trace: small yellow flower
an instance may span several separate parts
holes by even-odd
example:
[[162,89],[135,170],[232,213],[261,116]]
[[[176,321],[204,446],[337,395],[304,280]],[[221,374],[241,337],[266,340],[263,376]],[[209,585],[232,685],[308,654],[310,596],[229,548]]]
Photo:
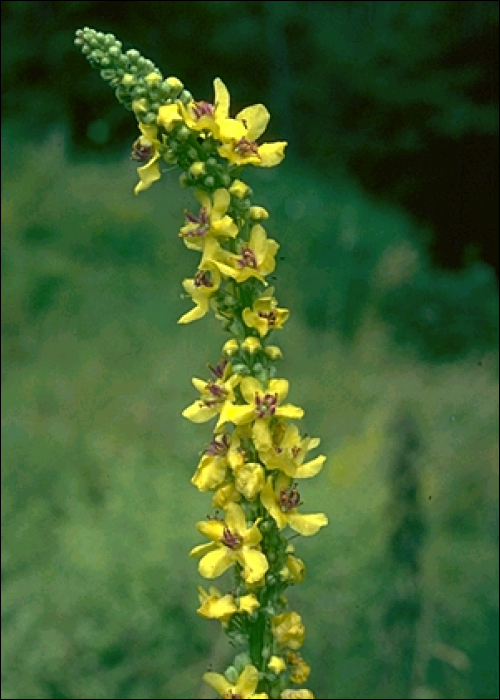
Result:
[[218,619],[223,623],[227,623],[231,617],[238,609],[233,596],[229,594],[222,596],[218,589],[212,586],[207,593],[202,586],[198,587],[200,606],[197,611],[201,616],[207,619]]
[[163,105],[158,109],[157,124],[168,132],[172,131],[175,125],[183,122],[183,118],[178,103],[172,103]]
[[264,132],[270,119],[269,111],[261,104],[256,104],[244,109],[237,114],[235,119],[228,118],[217,121],[219,128],[217,138],[223,143],[218,149],[219,154],[232,164],[239,165],[251,164],[260,167],[272,167],[279,164],[284,159],[284,152],[287,142],[266,143],[259,146],[256,141]]
[[265,482],[265,476],[263,467],[257,463],[245,463],[235,468],[235,485],[237,490],[249,501],[253,500],[257,494],[261,492]]
[[256,329],[261,337],[263,337],[273,330],[281,329],[289,316],[289,310],[284,308],[278,308],[276,299],[270,295],[264,295],[254,302],[252,308],[247,307],[243,310],[242,315],[243,320],[247,327]]
[[219,509],[226,510],[230,502],[231,503],[238,503],[241,499],[241,495],[236,486],[233,479],[217,488],[212,499],[212,505],[214,509]]
[[306,682],[310,674],[311,668],[304,660],[299,653],[292,651],[287,651],[285,654],[285,658],[288,664],[290,671],[290,680],[298,685]]
[[250,528],[247,527],[245,514],[242,508],[237,503],[228,503],[224,521],[213,519],[197,523],[197,530],[213,541],[204,545],[199,545],[191,550],[190,555],[202,557],[199,563],[199,571],[202,576],[208,579],[217,578],[237,562],[242,568],[245,581],[250,584],[258,582],[262,579],[269,567],[266,557],[258,548],[262,537],[258,527],[262,518],[258,518]]
[[238,227],[231,217],[226,214],[228,208],[230,204],[230,195],[228,189],[220,188],[214,192],[212,198],[205,192],[198,190],[195,195],[202,206],[199,215],[194,215],[186,211],[186,223],[180,230],[179,234],[183,239],[186,247],[193,250],[202,251],[209,236],[232,238],[236,237],[238,233]]
[[[182,413],[183,416],[194,423],[203,423],[220,413],[224,405],[228,401],[234,401],[234,389],[242,379],[239,375],[235,374],[229,376],[225,375],[221,379],[205,381],[194,377],[191,382],[200,393],[200,399],[196,401],[185,409]],[[220,420],[216,427],[222,422]]]
[[238,253],[232,253],[221,248],[217,242],[211,238],[207,240],[204,249],[204,254],[200,266],[201,270],[206,266],[216,266],[224,276],[233,278],[239,284],[253,277],[266,284],[265,277],[275,270],[275,257],[279,247],[278,243],[272,239],[268,239],[264,228],[259,224],[255,224],[251,230],[248,243],[242,243]]
[[224,483],[228,468],[235,469],[244,463],[244,455],[241,451],[239,445],[239,440],[230,438],[228,434],[224,433],[215,437],[205,449],[191,481],[200,491],[207,491],[214,490]]
[[286,665],[284,661],[281,657],[275,655],[271,657],[268,666],[277,676],[281,673],[286,669]]
[[219,423],[231,422],[237,425],[243,425],[253,422],[252,431],[252,436],[256,446],[260,450],[273,445],[269,423],[273,417],[280,417],[288,419],[300,419],[303,415],[303,409],[294,405],[281,403],[288,393],[289,386],[288,381],[281,379],[275,379],[269,380],[267,387],[263,389],[260,382],[252,377],[245,377],[241,382],[240,389],[246,404],[235,404],[233,400],[225,402],[221,412]]
[[281,694],[280,698],[283,700],[314,700],[314,696],[310,690],[304,689],[285,689]]
[[282,471],[288,476],[294,478],[310,478],[318,474],[326,460],[325,456],[321,455],[307,462],[304,462],[308,452],[320,445],[320,439],[308,437],[301,438],[297,426],[279,421],[273,426],[272,435],[272,449],[265,449],[259,452],[260,457],[268,469]]
[[216,619],[220,620],[222,624],[226,624],[235,613],[240,612],[244,612],[250,614],[260,607],[258,600],[253,594],[250,594],[237,598],[230,594],[222,595],[217,588],[211,586],[207,593],[200,585],[198,588],[200,607],[196,612],[207,619]]
[[259,674],[256,668],[251,665],[247,665],[237,680],[235,684],[231,684],[223,675],[211,672],[205,673],[203,677],[204,681],[218,692],[220,697],[225,699],[238,698],[254,700],[267,699],[268,695],[265,693],[255,693],[259,680]]
[[178,321],[179,324],[187,324],[199,319],[206,315],[210,308],[210,302],[213,295],[220,288],[221,276],[216,266],[211,269],[198,270],[193,278],[184,279],[182,283],[183,288],[195,304],[194,308],[182,316]]
[[280,577],[285,581],[290,581],[295,584],[301,583],[304,579],[306,570],[304,562],[300,559],[289,553],[285,562],[285,565],[280,572]]
[[161,155],[161,144],[158,138],[158,130],[156,125],[147,125],[140,122],[138,125],[142,135],[135,141],[132,153],[132,158],[137,161],[143,163],[137,170],[139,181],[134,190],[135,195],[149,188],[153,183],[161,178],[161,171],[159,162]]
[[219,138],[219,122],[224,121],[229,116],[230,97],[229,93],[225,85],[220,78],[216,78],[213,83],[214,87],[214,104],[203,101],[192,101],[187,106],[180,105],[185,123],[190,128],[196,131],[205,131],[211,133],[215,138]]
[[295,486],[291,486],[291,479],[284,474],[278,474],[273,485],[273,477],[269,476],[261,494],[261,502],[273,518],[280,530],[288,526],[303,536],[311,536],[317,533],[321,527],[326,526],[329,521],[324,513],[306,514],[300,514],[297,509],[300,504],[300,495]]
[[293,611],[274,616],[271,620],[271,627],[272,633],[277,643],[282,647],[287,647],[296,650],[300,648],[303,644],[305,636],[305,629],[303,625],[299,614]]

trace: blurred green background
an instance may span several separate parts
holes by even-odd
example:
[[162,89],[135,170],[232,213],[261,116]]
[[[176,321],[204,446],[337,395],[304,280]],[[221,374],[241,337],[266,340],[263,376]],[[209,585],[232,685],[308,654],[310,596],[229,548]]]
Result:
[[308,628],[304,655],[313,668],[310,684],[319,698],[498,698],[498,3],[491,2],[2,2],[2,377],[3,381],[2,560],[2,698],[211,698],[199,679],[207,668],[221,669],[233,657],[217,626],[196,616],[198,574],[186,551],[200,541],[193,524],[208,513],[209,500],[188,483],[211,427],[189,425],[179,414],[194,398],[190,377],[205,376],[205,362],[216,363],[224,336],[212,318],[181,328],[175,322],[190,306],[181,296],[181,280],[193,273],[194,257],[179,243],[177,232],[191,199],[172,170],[150,191],[134,198],[135,168],[129,157],[137,126],[73,45],[74,30],[85,25],[111,32],[152,59],[166,75],[179,76],[198,99],[211,99],[213,77],[224,78],[236,109],[261,100],[273,113],[266,140],[289,139],[288,158],[278,170],[248,173],[258,202],[271,210],[268,232],[282,243],[276,283],[279,301],[293,313],[278,341],[285,353],[281,374],[291,380],[291,400],[305,407],[304,430],[320,437],[328,461],[321,475],[301,489],[306,509],[327,511],[331,525],[316,537],[295,542],[309,569],[306,581],[289,595]]

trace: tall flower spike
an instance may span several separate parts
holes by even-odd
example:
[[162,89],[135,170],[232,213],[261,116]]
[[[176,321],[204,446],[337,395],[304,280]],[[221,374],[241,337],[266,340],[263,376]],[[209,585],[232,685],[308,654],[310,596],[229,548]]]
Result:
[[165,78],[156,66],[134,49],[124,51],[114,36],[86,28],[77,31],[76,42],[90,63],[113,88],[119,102],[134,113],[140,133],[131,147],[139,178],[134,193],[142,193],[161,178],[164,162],[178,169],[181,186],[192,189],[194,204],[178,217],[177,236],[196,257],[193,276],[182,281],[182,288],[193,305],[177,322],[185,325],[212,313],[230,335],[221,352],[222,360],[211,367],[211,379],[192,379],[199,396],[181,414],[194,424],[205,424],[213,419],[212,433],[202,449],[191,482],[200,492],[211,492],[215,514],[197,523],[197,530],[208,540],[192,548],[190,555],[198,560],[199,575],[208,580],[221,579],[220,587],[199,588],[199,616],[219,624],[238,653],[224,673],[206,672],[203,680],[224,699],[313,699],[311,690],[292,687],[307,682],[310,667],[298,652],[305,640],[305,627],[299,614],[289,609],[285,590],[303,582],[306,568],[283,532],[288,527],[304,537],[316,534],[328,521],[323,513],[302,514],[298,480],[314,478],[325,464],[323,455],[308,460],[308,452],[320,445],[317,438],[302,437],[294,422],[303,418],[303,409],[286,401],[290,382],[277,378],[282,352],[278,346],[267,343],[272,332],[282,329],[289,316],[289,309],[280,308],[267,279],[275,271],[278,242],[268,236],[262,223],[273,226],[268,211],[253,199],[254,193],[243,177],[244,166],[272,167],[282,162],[287,142],[259,143],[271,116],[262,103],[249,106],[232,116],[230,94],[221,78],[213,80],[213,102],[194,98],[177,77]]

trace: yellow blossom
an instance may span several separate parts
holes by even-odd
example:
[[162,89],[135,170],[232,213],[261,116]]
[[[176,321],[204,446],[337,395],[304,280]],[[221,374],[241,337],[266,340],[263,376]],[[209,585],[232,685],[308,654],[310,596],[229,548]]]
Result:
[[285,654],[285,658],[288,664],[290,672],[290,680],[294,683],[301,684],[307,681],[311,670],[309,665],[304,660],[299,653],[292,651],[287,651]]
[[301,438],[298,428],[292,424],[287,424],[282,421],[277,421],[273,427],[272,434],[272,448],[267,447],[259,451],[259,455],[267,468],[271,470],[278,470],[293,478],[311,478],[319,473],[326,459],[323,454],[307,462],[304,462],[308,452],[317,447],[321,443],[318,438],[305,437]]
[[214,490],[222,484],[225,480],[228,468],[231,467],[233,470],[244,464],[244,454],[241,452],[238,439],[231,439],[228,434],[224,433],[215,437],[205,449],[191,481],[201,492],[205,491]]
[[199,598],[201,606],[197,611],[201,616],[210,619],[216,619],[220,620],[222,624],[226,624],[230,619],[232,615],[238,612],[244,612],[250,614],[256,610],[260,605],[256,597],[252,594],[248,594],[237,599],[231,594],[222,595],[217,588],[211,586],[207,593],[200,585],[198,588]]
[[203,101],[193,101],[187,105],[180,105],[185,123],[190,128],[196,131],[205,131],[210,133],[217,139],[219,135],[219,123],[227,119],[229,112],[230,98],[229,93],[225,85],[220,78],[216,78],[213,83],[214,87],[214,103]]
[[310,690],[304,689],[286,689],[281,693],[280,698],[283,700],[314,700],[314,696]]
[[235,503],[241,501],[241,494],[237,489],[233,479],[217,488],[212,499],[212,506],[216,509],[226,510],[229,503]]
[[300,419],[303,414],[303,409],[294,405],[281,403],[288,393],[289,383],[283,379],[275,379],[269,380],[267,387],[263,389],[260,382],[252,377],[244,377],[241,382],[240,388],[245,404],[235,404],[233,400],[229,400],[224,403],[219,420],[219,424],[231,422],[237,425],[243,425],[253,422],[252,429],[252,436],[256,446],[259,450],[271,446],[272,440],[269,425],[270,420],[275,417],[280,417],[288,419]]
[[222,142],[218,149],[219,154],[232,164],[239,165],[251,164],[260,167],[272,167],[279,164],[284,159],[284,150],[287,144],[285,141],[258,145],[256,141],[264,132],[267,127],[270,117],[268,110],[261,104],[256,104],[248,107],[239,112],[235,119],[227,118],[217,120],[218,130],[217,138]]
[[295,486],[291,486],[291,479],[284,474],[278,474],[273,485],[273,477],[269,476],[261,494],[261,502],[273,518],[280,530],[288,526],[303,536],[311,536],[317,533],[320,528],[328,524],[328,519],[324,513],[306,514],[299,513],[297,508],[300,504],[300,495]]
[[275,257],[279,247],[278,243],[272,239],[268,239],[264,228],[259,224],[255,224],[251,229],[249,242],[240,244],[239,252],[235,253],[224,250],[214,239],[210,238],[206,241],[202,261],[200,265],[201,269],[215,265],[224,276],[234,278],[239,284],[253,277],[265,284],[265,277],[275,270]]
[[228,699],[233,698],[238,698],[254,700],[268,698],[267,693],[255,693],[259,680],[259,674],[256,668],[251,665],[247,665],[234,684],[230,683],[223,675],[211,672],[205,673],[203,677],[204,681],[218,692],[220,697]]
[[225,376],[214,381],[210,380],[206,381],[196,378],[192,378],[192,383],[200,393],[200,399],[196,401],[185,409],[182,413],[183,416],[194,423],[203,423],[220,413],[224,405],[228,401],[234,401],[234,390],[242,378],[236,374],[229,376]]
[[273,655],[268,663],[268,667],[277,675],[281,673],[286,669],[286,665],[283,658]]
[[213,269],[198,270],[193,278],[183,280],[182,285],[187,294],[190,296],[195,305],[193,309],[183,315],[178,321],[179,324],[187,324],[199,319],[206,315],[210,308],[210,302],[213,295],[220,287],[221,277],[220,273],[216,267],[211,268]]
[[285,581],[289,581],[295,584],[301,583],[304,579],[306,570],[304,562],[300,559],[289,553],[285,562],[285,565],[280,572],[280,577]]
[[274,616],[271,620],[271,627],[272,633],[277,643],[282,647],[288,647],[295,650],[299,649],[303,644],[305,636],[305,629],[303,625],[299,614],[293,611]]
[[233,565],[237,563],[243,568],[242,575],[247,583],[255,583],[263,577],[269,566],[265,555],[258,549],[262,536],[259,530],[258,526],[262,518],[258,518],[249,529],[247,526],[245,514],[242,508],[236,503],[228,503],[225,514],[225,520],[211,519],[207,521],[202,521],[197,524],[197,530],[213,541],[204,545],[199,545],[191,550],[190,555],[202,557],[199,563],[199,571],[202,576],[208,579],[217,578]]
[[184,121],[178,103],[169,103],[160,107],[158,111],[157,124],[168,132],[172,131],[175,125]]
[[134,190],[135,195],[147,189],[156,181],[160,179],[161,175],[160,163],[159,162],[161,155],[161,144],[158,138],[158,130],[156,125],[147,125],[140,122],[138,124],[141,134],[134,144],[132,155],[133,159],[144,164],[137,168],[137,172],[139,181]]
[[264,469],[259,463],[245,463],[235,467],[235,485],[237,490],[248,500],[253,500],[258,493],[260,493],[264,485],[265,480]]
[[179,234],[183,239],[186,247],[193,250],[202,251],[209,236],[232,238],[236,237],[238,233],[238,227],[231,217],[226,214],[228,208],[230,204],[230,195],[228,190],[224,188],[218,188],[211,197],[206,192],[199,190],[194,193],[201,205],[200,213],[196,216],[186,211],[186,223],[180,230]]
[[242,315],[243,320],[247,327],[256,329],[261,337],[263,337],[273,330],[281,329],[289,316],[289,310],[284,308],[278,308],[276,299],[271,295],[263,295],[254,302],[252,308],[247,307],[243,310]]

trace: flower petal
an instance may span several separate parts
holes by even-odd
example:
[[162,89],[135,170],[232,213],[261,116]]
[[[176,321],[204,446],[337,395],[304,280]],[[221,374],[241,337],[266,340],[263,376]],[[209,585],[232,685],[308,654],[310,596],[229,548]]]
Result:
[[199,572],[204,578],[211,579],[216,578],[223,574],[233,564],[235,559],[230,550],[228,550],[224,547],[219,547],[215,550],[205,555],[200,561],[198,567]]

